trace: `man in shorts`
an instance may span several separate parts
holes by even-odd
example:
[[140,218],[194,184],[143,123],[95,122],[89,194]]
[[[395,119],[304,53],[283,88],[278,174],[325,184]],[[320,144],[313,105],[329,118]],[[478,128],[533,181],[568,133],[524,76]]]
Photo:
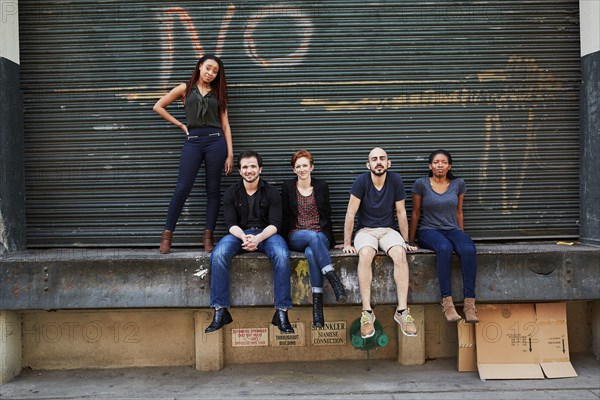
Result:
[[[388,171],[391,165],[386,152],[380,148],[374,148],[369,154],[367,165],[369,171],[359,175],[353,183],[344,226],[344,254],[359,254],[358,277],[362,304],[361,327],[361,337],[366,338],[372,337],[375,333],[374,323],[376,318],[371,305],[372,262],[378,250],[382,250],[393,260],[394,268],[393,273],[398,295],[398,306],[393,318],[399,325],[404,335],[417,336],[417,328],[407,306],[409,275],[406,251],[414,251],[418,248],[408,245],[408,237],[409,233],[405,202],[406,195],[402,179],[398,173]],[[351,243],[356,215],[358,216],[357,225],[358,230],[354,238],[354,247]],[[398,223],[394,221],[394,210]],[[401,232],[394,229],[397,225]]]

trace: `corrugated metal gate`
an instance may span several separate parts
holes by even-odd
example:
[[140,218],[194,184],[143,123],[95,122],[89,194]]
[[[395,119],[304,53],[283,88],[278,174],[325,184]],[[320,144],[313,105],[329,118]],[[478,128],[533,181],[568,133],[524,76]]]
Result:
[[[466,229],[477,239],[523,239],[578,236],[578,136],[579,38],[577,1],[406,1],[232,2],[94,1],[78,0],[66,2],[20,0],[21,68],[25,107],[28,246],[109,246],[156,245],[176,178],[182,135],[150,110],[157,98],[175,85],[187,81],[199,54],[207,51],[223,56],[230,88],[230,116],[236,152],[253,147],[265,156],[264,178],[276,183],[293,176],[288,164],[290,155],[299,148],[309,148],[317,159],[316,175],[331,182],[336,232],[340,237],[350,184],[363,169],[368,151],[376,145],[389,151],[394,170],[401,173],[408,188],[416,178],[427,173],[426,157],[432,149],[443,147],[453,152],[456,173],[466,179],[469,190],[465,206]],[[178,224],[176,244],[197,244],[204,220],[204,199],[202,174]],[[225,178],[224,187],[238,178]],[[182,116],[181,106],[171,108]],[[224,230],[220,217],[218,235]]]

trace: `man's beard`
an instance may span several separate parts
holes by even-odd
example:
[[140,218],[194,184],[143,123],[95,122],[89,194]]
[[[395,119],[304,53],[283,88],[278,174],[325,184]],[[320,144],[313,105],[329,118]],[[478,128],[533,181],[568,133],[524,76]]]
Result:
[[382,170],[377,170],[377,167],[376,167],[370,171],[376,176],[382,176],[386,174],[387,170],[384,166]]
[[252,183],[257,181],[259,178],[259,174],[250,177],[244,176],[243,175],[243,180],[248,183]]

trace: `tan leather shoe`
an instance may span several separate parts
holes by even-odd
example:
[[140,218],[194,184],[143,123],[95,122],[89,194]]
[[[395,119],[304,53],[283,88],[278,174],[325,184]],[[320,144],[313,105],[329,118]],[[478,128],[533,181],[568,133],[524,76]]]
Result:
[[453,303],[453,300],[451,296],[447,296],[443,298],[441,303],[443,312],[448,322],[455,322],[461,320],[462,318],[457,312]]
[[463,309],[465,314],[465,318],[467,323],[477,323],[479,322],[475,305],[475,298],[465,298],[464,300],[464,304]]

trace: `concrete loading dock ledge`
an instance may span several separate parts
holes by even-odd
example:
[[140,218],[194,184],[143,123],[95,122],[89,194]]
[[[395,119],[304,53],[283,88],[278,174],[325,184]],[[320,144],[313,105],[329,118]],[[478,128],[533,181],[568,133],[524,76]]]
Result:
[[[203,329],[209,322],[210,267],[208,254],[200,252],[176,251],[169,255],[158,255],[155,250],[107,249],[52,249],[11,254],[0,259],[0,302],[2,306],[2,381],[7,382],[25,366],[42,369],[93,368],[140,366],[192,365],[201,370],[218,370],[227,362],[234,363],[342,359],[364,359],[367,355],[349,346],[315,346],[311,343],[310,312],[309,303],[310,288],[306,261],[301,253],[292,253],[292,295],[295,308],[290,311],[291,322],[303,327],[302,344],[286,347],[232,347],[232,329],[268,327],[272,293],[271,267],[264,255],[246,254],[234,258],[231,273],[233,324],[213,335],[203,335]],[[578,339],[571,340],[573,352],[593,351],[598,355],[600,248],[590,246],[522,243],[523,244],[478,245],[478,303],[551,302],[568,301],[568,314],[578,316],[569,322]],[[371,353],[372,358],[395,358],[403,365],[424,363],[426,358],[455,356],[456,352],[455,332],[444,323],[439,305],[434,253],[424,251],[409,255],[410,275],[409,305],[422,333],[415,338],[407,338],[398,333],[391,317],[396,298],[390,258],[381,254],[377,257],[374,270],[373,299],[381,311],[377,314],[390,338],[390,345]],[[336,303],[330,288],[325,289],[325,322],[345,321],[348,327],[361,313],[356,272],[357,257],[333,251],[334,266],[348,289],[348,305],[332,307]],[[459,259],[454,259],[453,280],[460,280]]]

